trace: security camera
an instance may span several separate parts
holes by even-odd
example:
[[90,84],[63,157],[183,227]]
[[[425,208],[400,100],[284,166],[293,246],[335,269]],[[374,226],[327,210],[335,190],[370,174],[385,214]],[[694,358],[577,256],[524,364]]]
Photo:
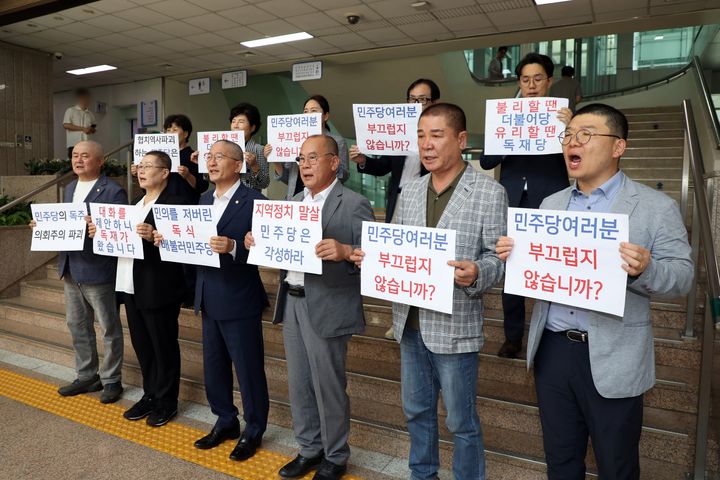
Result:
[[53,55],[56,60],[62,60],[64,55],[62,52],[54,52]]
[[360,16],[356,14],[347,14],[346,16],[347,20],[350,25],[354,25],[358,24],[360,20]]

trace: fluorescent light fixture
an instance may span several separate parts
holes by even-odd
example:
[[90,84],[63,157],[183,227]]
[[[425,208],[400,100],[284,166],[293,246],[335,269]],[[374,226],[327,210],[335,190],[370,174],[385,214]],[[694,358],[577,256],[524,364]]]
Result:
[[654,40],[663,40],[664,38],[664,36],[663,35],[659,35],[654,37]]
[[264,38],[256,40],[241,42],[242,45],[251,48],[290,42],[312,38],[314,37],[306,32],[300,32],[296,33]]
[[75,75],[83,75],[112,70],[118,69],[117,67],[109,65],[103,64],[105,65],[99,65],[80,69],[70,70],[66,72]]
[[536,5],[541,5],[557,3],[566,2],[571,0],[535,0]]

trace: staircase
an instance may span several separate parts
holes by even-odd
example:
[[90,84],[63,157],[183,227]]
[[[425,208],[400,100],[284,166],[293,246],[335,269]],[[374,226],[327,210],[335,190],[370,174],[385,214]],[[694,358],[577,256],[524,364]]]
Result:
[[[693,469],[701,340],[683,338],[685,298],[656,300],[652,304],[658,384],[645,395],[645,413],[640,451],[643,479],[680,479]],[[482,424],[488,460],[488,479],[518,480],[546,478],[541,433],[532,374],[526,371],[524,360],[500,359],[495,354],[504,338],[500,295],[501,287],[497,286],[484,295],[486,343],[480,355],[477,406]],[[394,456],[407,456],[409,445],[400,398],[400,353],[398,343],[383,338],[384,331],[391,325],[391,308],[387,302],[365,297],[366,333],[352,337],[348,351],[348,389],[351,400],[352,427],[350,441],[352,445]],[[66,324],[62,282],[58,281],[56,266],[46,266],[43,278],[21,282],[19,296],[0,300],[0,348],[72,367],[75,360]],[[630,177],[654,187],[660,180],[666,193],[679,200],[683,133],[680,110],[675,108],[627,109],[631,125],[629,147],[620,165]],[[282,339],[282,327],[271,325],[272,305],[263,318],[267,373],[271,399],[270,422],[286,427],[291,425],[287,387],[287,372]],[[201,322],[191,311],[183,310],[179,317],[182,359],[181,398],[206,403],[203,385]],[[125,331],[124,383],[141,386],[140,370],[130,342],[124,310],[121,315]],[[452,452],[451,437],[443,424],[445,414],[441,405],[441,460],[444,468],[450,468]],[[278,287],[277,271],[261,268],[261,274],[272,304]],[[711,436],[708,455],[710,471],[718,474],[718,440]],[[701,337],[702,321],[698,312],[694,326]],[[591,451],[587,460],[590,468],[594,470],[595,464]],[[533,302],[528,300],[528,314]]]

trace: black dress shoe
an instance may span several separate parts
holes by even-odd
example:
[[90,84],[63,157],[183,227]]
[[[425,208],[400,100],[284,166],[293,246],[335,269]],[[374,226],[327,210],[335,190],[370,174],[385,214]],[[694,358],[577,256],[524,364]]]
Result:
[[338,465],[333,463],[326,460],[323,460],[318,469],[313,477],[313,480],[337,480],[341,478],[345,473],[347,469],[347,465]]
[[512,359],[517,358],[522,349],[522,341],[520,340],[512,341],[514,340],[505,340],[499,351],[497,355],[503,358],[508,358]]
[[291,478],[302,477],[321,463],[324,457],[322,453],[316,457],[308,458],[298,454],[296,458],[281,468],[279,472],[279,475],[284,478]]
[[195,442],[194,446],[199,449],[210,449],[216,447],[226,440],[231,439],[237,439],[240,435],[240,428],[238,423],[234,427],[224,428],[213,427],[210,433]]
[[165,425],[177,415],[177,407],[169,408],[163,407],[159,407],[152,411],[148,417],[146,421],[147,425],[153,427],[159,427]]
[[123,392],[123,388],[121,382],[116,382],[114,383],[109,383],[104,385],[102,393],[100,398],[100,402],[104,404],[108,404],[117,402],[120,398]]
[[138,402],[134,404],[131,408],[124,412],[123,416],[128,420],[134,421],[139,420],[148,416],[153,411],[155,404],[154,398],[143,396]]
[[91,392],[96,392],[102,390],[103,388],[102,384],[98,375],[96,375],[86,380],[75,379],[71,384],[62,386],[58,389],[58,393],[62,396],[74,396],[80,394]]
[[250,439],[242,435],[238,443],[229,456],[229,460],[239,461],[243,461],[252,457],[256,452],[257,448],[261,445],[262,437],[255,439]]

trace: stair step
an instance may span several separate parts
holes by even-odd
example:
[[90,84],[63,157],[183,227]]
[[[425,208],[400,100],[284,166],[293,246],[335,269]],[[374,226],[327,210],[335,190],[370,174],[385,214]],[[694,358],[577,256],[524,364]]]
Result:
[[620,109],[625,115],[644,114],[677,113],[682,113],[682,109],[680,105],[670,105],[666,106],[640,107],[624,108]]
[[642,126],[637,126],[633,129],[629,131],[629,136],[628,143],[631,144],[636,139],[665,138],[676,138],[684,136],[684,132],[683,127],[661,129],[645,128],[649,125],[640,125]]
[[638,158],[636,157],[645,158],[649,158],[658,157],[665,158],[669,157],[678,159],[678,165],[682,165],[683,151],[684,153],[682,144],[679,146],[661,147],[634,146],[630,140],[623,156],[623,159]]

